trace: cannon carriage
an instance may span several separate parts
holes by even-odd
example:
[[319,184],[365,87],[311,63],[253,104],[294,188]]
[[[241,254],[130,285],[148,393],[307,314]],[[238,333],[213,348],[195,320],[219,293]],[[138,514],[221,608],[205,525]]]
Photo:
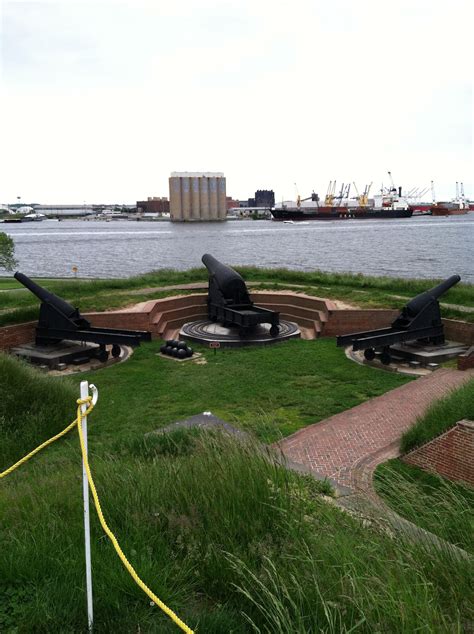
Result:
[[270,337],[277,337],[279,333],[279,313],[271,310],[256,306],[251,300],[244,280],[236,271],[220,262],[210,254],[206,254],[202,257],[202,261],[208,270],[209,274],[209,281],[207,305],[208,309],[208,316],[211,321],[218,322],[224,325],[237,327],[242,336],[259,324],[270,324]]
[[107,344],[112,344],[112,356],[117,358],[120,354],[120,345],[138,346],[141,341],[151,341],[151,332],[143,331],[97,327],[93,327],[88,320],[81,315],[78,309],[53,293],[40,286],[24,274],[17,272],[13,276],[41,301],[39,318],[36,330],[35,344],[39,346],[44,345],[58,344],[63,340],[93,343],[99,344],[97,357],[102,361],[106,361],[109,353],[106,349]]
[[416,296],[405,305],[399,315],[392,323],[390,327],[379,329],[337,336],[337,347],[352,345],[353,351],[364,350],[364,357],[368,360],[373,360],[377,352],[381,352],[380,360],[387,366],[391,361],[391,346],[408,342],[416,342],[422,345],[441,345],[445,343],[444,332],[438,299],[452,287],[460,281],[460,275],[453,275],[435,287]]

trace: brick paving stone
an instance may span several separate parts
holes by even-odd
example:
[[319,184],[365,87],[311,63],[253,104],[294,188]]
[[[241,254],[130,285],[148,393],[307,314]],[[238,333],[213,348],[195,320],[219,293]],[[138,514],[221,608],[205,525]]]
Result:
[[333,480],[338,484],[356,490],[371,489],[371,478],[373,471],[377,465],[392,457],[399,455],[399,441],[404,432],[411,427],[418,417],[424,414],[430,405],[461,385],[474,376],[474,370],[464,371],[443,368],[359,405],[351,409],[300,430],[277,444],[287,458]]

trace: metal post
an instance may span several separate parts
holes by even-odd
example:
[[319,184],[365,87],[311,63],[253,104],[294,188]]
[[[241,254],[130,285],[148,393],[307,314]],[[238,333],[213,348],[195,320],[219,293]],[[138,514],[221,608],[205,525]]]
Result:
[[[89,488],[86,470],[85,471],[84,460],[82,465],[83,479],[83,491],[84,513],[85,552],[86,572],[86,590],[87,598],[88,626],[89,632],[92,632],[93,624],[93,610],[92,587],[91,555],[90,542],[90,526],[89,503]],[[87,417],[83,417],[81,424],[86,456],[87,454]],[[89,385],[87,381],[82,381],[80,385],[80,392],[81,400],[89,396]],[[87,405],[83,404],[81,408],[82,413],[86,413]]]

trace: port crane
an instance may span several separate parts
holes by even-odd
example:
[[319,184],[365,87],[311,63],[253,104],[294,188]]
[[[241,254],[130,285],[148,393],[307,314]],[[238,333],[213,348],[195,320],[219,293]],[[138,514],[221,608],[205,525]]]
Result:
[[368,185],[366,185],[362,194],[363,195],[359,194],[359,192],[355,183],[354,181],[353,183],[357,196],[358,203],[360,207],[367,207],[368,205],[368,199],[370,190],[372,186],[372,182]]
[[338,196],[337,197],[338,203],[341,207],[344,199],[348,200],[351,185],[342,183],[340,191]]
[[318,203],[319,201],[319,196],[313,190],[312,194],[308,197],[302,199],[299,193],[297,186],[295,182],[295,186],[297,195],[296,205],[298,209],[301,207],[301,203],[306,201],[311,200]]
[[324,203],[326,207],[327,206],[332,207],[333,205],[334,200],[335,196],[336,180],[332,181],[332,179],[329,183]]

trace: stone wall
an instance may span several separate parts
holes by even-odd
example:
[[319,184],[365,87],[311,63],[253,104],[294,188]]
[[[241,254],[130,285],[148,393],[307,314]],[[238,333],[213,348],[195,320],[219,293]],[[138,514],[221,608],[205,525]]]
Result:
[[428,472],[437,474],[453,481],[466,483],[474,487],[474,422],[467,420],[462,420],[446,432],[429,442],[403,456],[402,461],[410,465],[414,465]]

